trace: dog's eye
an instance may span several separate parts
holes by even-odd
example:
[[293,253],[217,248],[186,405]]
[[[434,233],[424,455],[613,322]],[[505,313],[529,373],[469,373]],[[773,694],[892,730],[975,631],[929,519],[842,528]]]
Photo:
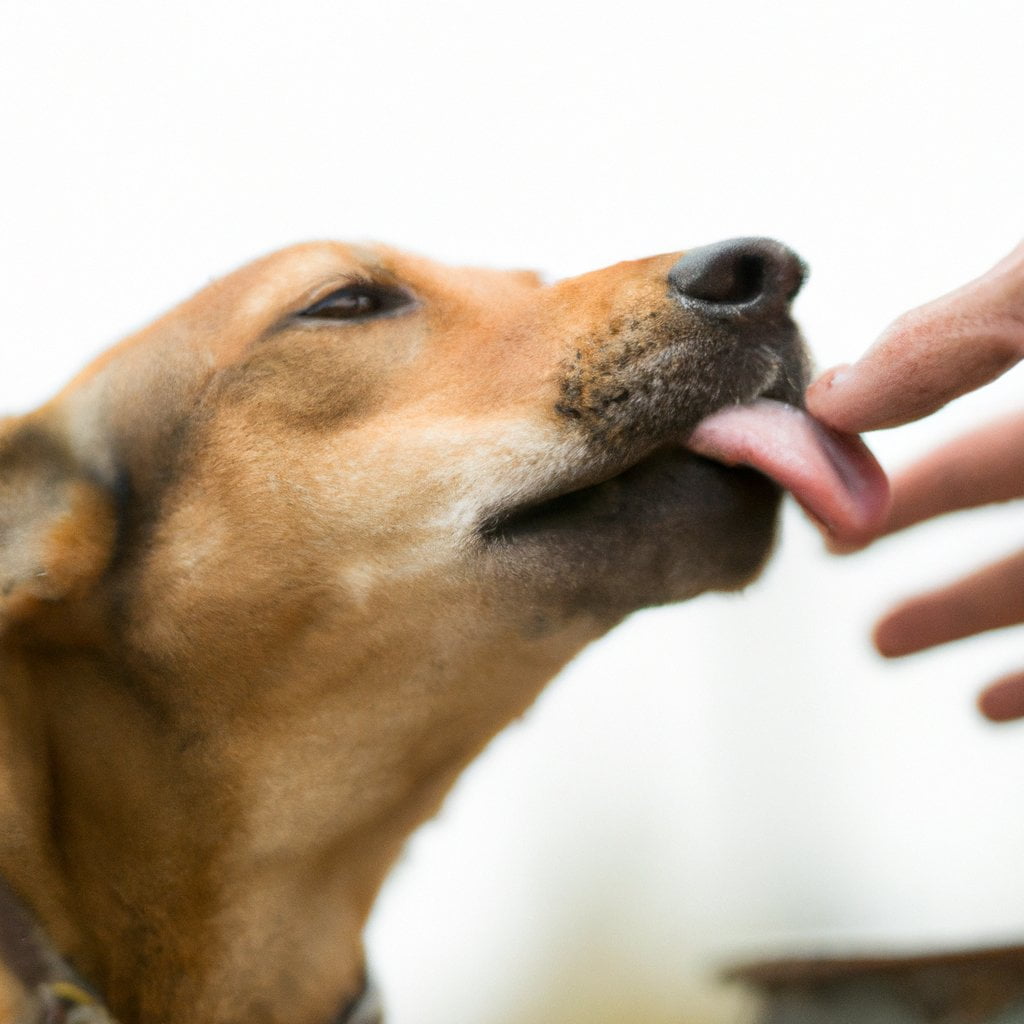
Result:
[[413,303],[410,296],[399,289],[367,283],[360,283],[346,286],[337,290],[298,314],[299,318],[339,321],[361,320],[395,312]]

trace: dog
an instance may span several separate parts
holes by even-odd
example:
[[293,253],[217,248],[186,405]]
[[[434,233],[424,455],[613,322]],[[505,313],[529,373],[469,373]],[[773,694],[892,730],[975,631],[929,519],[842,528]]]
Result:
[[449,268],[382,246],[306,243],[263,258],[225,277],[99,358],[40,410],[0,423],[0,1004],[3,1021],[116,1019],[124,1024],[321,1024],[377,1020],[367,993],[360,932],[383,879],[411,831],[434,812],[462,769],[580,649],[639,608],[745,586],[760,572],[772,546],[781,488],[788,487],[831,531],[849,538],[879,519],[879,472],[857,440],[829,434],[799,411],[809,364],[789,307],[805,276],[801,260],[774,240],[741,239],[618,265],[549,285],[531,273]]

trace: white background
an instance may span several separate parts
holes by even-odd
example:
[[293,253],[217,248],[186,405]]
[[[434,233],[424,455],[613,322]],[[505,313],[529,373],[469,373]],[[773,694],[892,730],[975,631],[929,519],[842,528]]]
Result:
[[[541,268],[553,277],[740,234],[773,234],[799,249],[814,270],[796,309],[822,366],[856,356],[894,315],[981,272],[1019,240],[1024,169],[1020,0],[827,3],[823,0],[519,3],[272,3],[3,0],[0,73],[0,409],[19,412],[42,400],[91,355],[217,275],[266,250],[307,237],[378,238],[449,261]],[[528,717],[498,741],[412,845],[373,922],[370,948],[396,1024],[705,1020],[732,1008],[700,980],[706,965],[760,951],[964,944],[1024,937],[1024,728],[985,726],[971,706],[977,684],[1024,663],[1019,633],[988,637],[891,665],[873,656],[865,639],[873,617],[894,599],[1012,549],[1020,540],[1020,510],[996,509],[925,527],[848,561],[826,558],[814,532],[790,509],[780,552],[764,580],[746,593],[638,615],[570,668]],[[961,429],[1017,402],[1021,377],[1013,374],[923,424],[871,438],[883,462],[893,468]]]

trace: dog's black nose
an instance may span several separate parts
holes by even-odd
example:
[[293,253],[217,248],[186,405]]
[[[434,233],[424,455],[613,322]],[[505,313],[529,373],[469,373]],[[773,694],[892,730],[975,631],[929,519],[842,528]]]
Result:
[[685,253],[669,272],[668,278],[671,289],[681,299],[725,314],[731,310],[746,312],[783,306],[793,299],[802,285],[807,269],[797,255],[783,244],[768,238],[738,238],[696,248]]

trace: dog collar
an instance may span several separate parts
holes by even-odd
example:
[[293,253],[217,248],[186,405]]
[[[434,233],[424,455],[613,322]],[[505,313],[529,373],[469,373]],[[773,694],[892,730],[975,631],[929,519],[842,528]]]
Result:
[[29,911],[4,877],[0,874],[0,961],[19,982],[30,998],[31,1014],[27,1019],[32,1024],[114,1024],[94,994],[84,985],[65,961],[56,953]]
[[[32,1010],[24,1024],[116,1024],[99,999],[78,977],[67,962],[57,954],[27,908],[4,877],[0,874],[0,961],[19,982],[32,999]],[[360,992],[331,1024],[381,1024],[383,1018],[381,1002],[376,986],[365,976]]]
[[[45,982],[38,986],[35,993],[36,1007],[32,1024],[117,1024],[91,993],[74,983],[63,981]],[[367,980],[361,992],[333,1024],[383,1024],[382,1007],[376,987]]]
[[56,981],[42,984],[37,990],[38,1009],[37,1018],[39,1024],[116,1024],[94,996],[83,988],[70,982]]

